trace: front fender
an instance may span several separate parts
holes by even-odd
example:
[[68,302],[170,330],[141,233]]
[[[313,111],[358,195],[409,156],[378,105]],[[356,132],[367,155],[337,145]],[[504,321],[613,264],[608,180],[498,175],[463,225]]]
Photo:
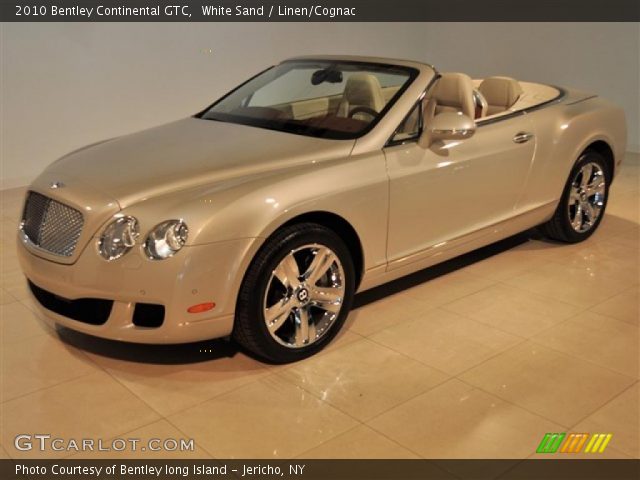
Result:
[[383,152],[379,151],[371,153],[237,178],[217,184],[173,193],[128,207],[122,212],[137,217],[144,237],[154,225],[169,218],[182,218],[189,227],[189,245],[201,245],[247,238],[255,239],[251,249],[254,254],[265,240],[283,224],[302,214],[320,211],[338,215],[351,224],[362,240],[364,266],[366,270],[386,263],[386,236],[388,209],[388,180]]

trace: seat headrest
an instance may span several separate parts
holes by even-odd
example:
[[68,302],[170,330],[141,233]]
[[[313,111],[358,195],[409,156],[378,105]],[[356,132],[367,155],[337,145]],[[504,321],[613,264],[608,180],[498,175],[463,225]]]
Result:
[[518,81],[510,77],[498,76],[485,78],[479,86],[479,90],[485,98],[489,106],[489,114],[495,113],[509,109],[514,105],[523,92],[522,88]]
[[471,118],[475,118],[475,109],[473,99],[473,87],[471,78],[467,75],[462,73],[442,73],[429,97],[436,101],[437,107],[447,107],[447,110],[456,110],[461,112]]
[[365,73],[357,73],[350,76],[346,83],[343,95],[343,99],[351,106],[367,106],[379,112],[384,108],[385,102],[383,97],[381,85],[378,80],[374,75]]

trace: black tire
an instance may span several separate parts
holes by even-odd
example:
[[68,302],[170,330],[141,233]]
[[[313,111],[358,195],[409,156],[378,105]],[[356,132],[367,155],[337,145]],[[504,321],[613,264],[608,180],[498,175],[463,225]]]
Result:
[[[561,199],[552,218],[548,221],[539,227],[540,232],[545,236],[551,239],[567,243],[576,243],[584,241],[592,235],[598,227],[604,215],[609,195],[609,191],[611,180],[611,171],[604,157],[597,152],[590,150],[586,150],[580,157],[572,169],[565,185]],[[572,227],[569,214],[569,201],[571,192],[572,184],[578,173],[587,163],[594,163],[598,165],[602,171],[605,178],[605,190],[602,208],[597,218],[591,227],[587,230],[583,232],[579,232]]]
[[[286,363],[298,361],[316,353],[326,346],[337,334],[346,320],[352,304],[355,287],[355,270],[349,249],[336,233],[326,227],[312,223],[301,223],[282,228],[266,241],[250,264],[242,283],[237,301],[234,328],[232,336],[241,346],[258,357],[271,363]],[[337,317],[323,335],[314,342],[306,346],[296,348],[288,347],[277,342],[272,336],[267,327],[263,308],[268,285],[274,270],[291,251],[309,244],[320,244],[329,248],[340,261],[344,274],[344,293],[340,310]]]

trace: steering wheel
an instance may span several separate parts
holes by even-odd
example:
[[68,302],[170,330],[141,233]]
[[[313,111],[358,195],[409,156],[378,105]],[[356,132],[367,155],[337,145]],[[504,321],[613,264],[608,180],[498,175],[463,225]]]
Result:
[[355,117],[353,116],[359,113],[363,113],[369,115],[373,118],[377,117],[378,113],[375,109],[365,106],[357,106],[350,111],[348,115],[349,119]]

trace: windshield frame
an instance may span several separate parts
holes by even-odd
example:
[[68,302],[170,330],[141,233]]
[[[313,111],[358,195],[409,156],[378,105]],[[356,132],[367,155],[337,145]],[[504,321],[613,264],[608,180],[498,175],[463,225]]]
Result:
[[[385,116],[390,109],[394,106],[404,93],[413,83],[420,73],[419,69],[409,66],[378,62],[374,62],[320,58],[289,59],[263,70],[243,82],[208,106],[203,110],[194,115],[194,117],[204,120],[225,122],[248,126],[315,138],[339,140],[351,140],[359,138],[370,132]],[[395,94],[388,101],[378,115],[362,130],[355,132],[348,132],[319,128],[288,121],[275,122],[271,119],[264,119],[234,115],[228,113],[214,112],[215,117],[204,117],[210,110],[253,80],[276,67],[289,63],[320,63],[346,65],[365,68],[375,71],[384,71],[388,69],[399,71],[407,74],[408,78]]]

